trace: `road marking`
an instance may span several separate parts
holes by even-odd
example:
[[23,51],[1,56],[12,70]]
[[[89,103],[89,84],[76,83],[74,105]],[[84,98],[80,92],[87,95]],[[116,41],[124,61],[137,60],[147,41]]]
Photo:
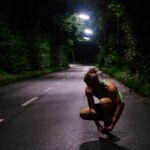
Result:
[[56,84],[57,85],[61,83],[59,80]]
[[0,119],[0,123],[4,121],[4,119]]
[[38,99],[38,97],[33,97],[33,98],[27,101],[20,106],[24,107],[28,105],[34,101]]
[[43,92],[46,93],[53,89],[54,88],[50,87]]

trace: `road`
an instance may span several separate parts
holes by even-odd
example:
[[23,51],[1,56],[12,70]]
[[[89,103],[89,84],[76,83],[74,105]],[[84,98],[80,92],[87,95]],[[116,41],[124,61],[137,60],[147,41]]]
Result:
[[129,89],[119,82],[107,75],[100,72],[100,78],[109,79],[116,83],[123,95],[125,103],[125,109],[120,119],[114,129],[112,134],[116,136],[118,140],[106,139],[108,138],[99,140],[100,135],[97,131],[93,121],[84,121],[79,116],[79,112],[81,108],[87,105],[86,98],[84,92],[85,84],[83,81],[83,77],[85,73],[91,66],[75,65],[70,65],[69,69],[59,72],[53,73],[37,78],[27,80],[0,87],[0,150],[109,150],[146,150],[150,149],[150,100],[139,95]]

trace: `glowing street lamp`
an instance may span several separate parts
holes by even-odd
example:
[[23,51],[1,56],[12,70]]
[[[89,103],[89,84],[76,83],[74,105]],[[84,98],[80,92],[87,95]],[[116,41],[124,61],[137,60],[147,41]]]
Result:
[[93,32],[91,29],[86,29],[84,30],[85,34],[86,34],[90,35],[94,33]]
[[89,20],[91,18],[86,14],[79,14],[79,18],[83,19],[84,20]]
[[88,37],[84,37],[84,41],[85,40],[89,41],[91,39]]

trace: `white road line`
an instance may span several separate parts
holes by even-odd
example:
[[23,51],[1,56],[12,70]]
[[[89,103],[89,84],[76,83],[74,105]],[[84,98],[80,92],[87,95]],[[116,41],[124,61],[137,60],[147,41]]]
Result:
[[53,89],[54,88],[50,87],[43,92],[46,93]]
[[38,99],[38,97],[33,97],[33,98],[27,101],[20,106],[24,107],[28,105],[34,101]]
[[56,84],[57,85],[61,83],[59,80]]
[[0,119],[0,123],[4,121],[4,119]]

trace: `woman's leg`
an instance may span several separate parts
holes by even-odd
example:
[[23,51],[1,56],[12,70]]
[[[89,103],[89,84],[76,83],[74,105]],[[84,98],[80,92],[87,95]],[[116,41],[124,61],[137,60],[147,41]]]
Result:
[[112,118],[112,113],[111,115],[113,107],[112,100],[109,98],[102,98],[98,101],[100,102],[101,110],[101,112],[104,114],[102,114],[104,118],[104,126],[107,127],[111,124]]
[[98,116],[98,115],[97,111],[95,109],[87,107],[86,107],[80,110],[80,117],[85,120],[93,120],[94,121],[96,126],[97,126],[98,131],[101,132],[103,127],[101,125],[99,121],[100,120],[102,119]]
[[87,107],[83,108],[80,110],[80,117],[85,120],[93,120],[93,117],[97,115],[97,113],[94,109]]

